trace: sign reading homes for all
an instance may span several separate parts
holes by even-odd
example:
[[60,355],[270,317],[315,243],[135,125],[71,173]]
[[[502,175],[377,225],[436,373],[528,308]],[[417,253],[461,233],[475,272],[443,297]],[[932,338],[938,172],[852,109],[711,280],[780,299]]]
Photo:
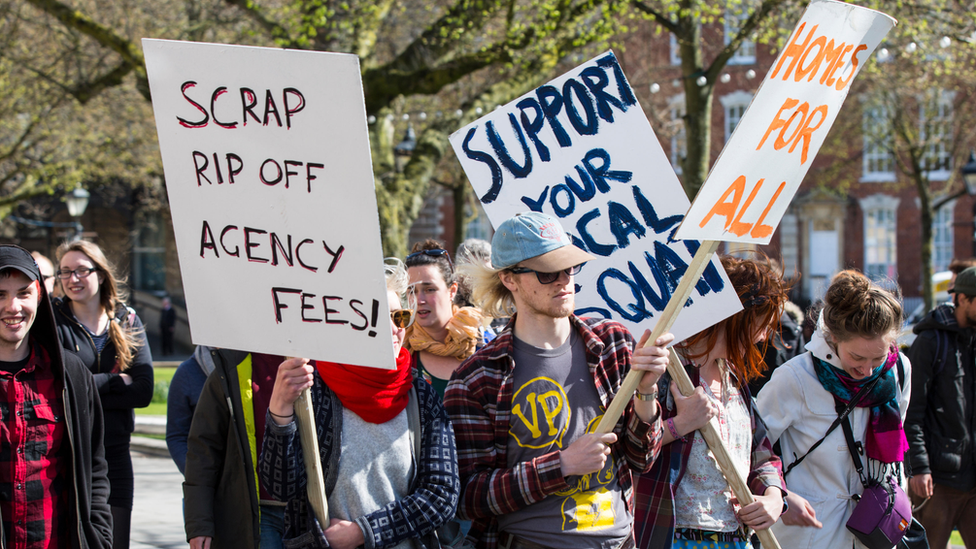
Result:
[[154,40],[143,42],[193,341],[197,344],[387,368],[394,368],[379,228],[358,59],[352,55]]
[[767,244],[811,165],[850,90],[854,78],[895,23],[894,19],[880,12],[830,0],[819,0],[811,2],[716,162],[677,233],[677,237]]
[[[504,106],[453,134],[450,141],[493,226],[521,212],[540,211],[557,217],[576,245],[598,258],[587,264],[576,278],[576,314],[610,318],[622,322],[636,334],[654,326],[700,244],[695,240],[675,241],[671,238],[688,207],[688,200],[613,53],[607,52]],[[741,306],[717,258],[709,265],[672,329],[679,341],[739,311]]]

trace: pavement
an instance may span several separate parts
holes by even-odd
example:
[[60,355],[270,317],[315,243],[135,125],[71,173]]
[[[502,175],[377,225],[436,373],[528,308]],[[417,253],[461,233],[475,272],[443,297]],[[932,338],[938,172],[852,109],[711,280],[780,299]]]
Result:
[[189,546],[185,540],[182,509],[182,476],[167,452],[165,457],[145,454],[138,450],[138,445],[133,445],[132,452],[135,486],[134,502],[131,522],[130,549],[174,548],[184,549]]

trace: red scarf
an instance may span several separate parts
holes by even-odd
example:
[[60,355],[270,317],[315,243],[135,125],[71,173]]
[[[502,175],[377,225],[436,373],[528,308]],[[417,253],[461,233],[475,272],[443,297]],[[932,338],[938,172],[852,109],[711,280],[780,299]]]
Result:
[[316,361],[318,371],[323,380],[338,397],[343,406],[349,409],[369,423],[382,424],[396,417],[407,405],[412,381],[411,354],[402,346],[396,361],[396,370],[385,370],[377,368],[349,365],[320,361]]

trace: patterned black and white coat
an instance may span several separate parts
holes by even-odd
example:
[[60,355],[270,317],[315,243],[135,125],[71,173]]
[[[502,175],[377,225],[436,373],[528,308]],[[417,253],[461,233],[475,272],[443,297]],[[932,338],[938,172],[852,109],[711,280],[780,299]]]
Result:
[[[364,532],[365,549],[380,549],[393,546],[407,539],[420,539],[427,545],[436,543],[435,530],[453,517],[459,500],[460,486],[454,432],[439,397],[430,385],[418,378],[414,383],[418,397],[422,436],[421,445],[410,495],[388,504],[382,509],[358,518],[356,522]],[[258,467],[260,482],[276,500],[290,502],[286,510],[284,544],[288,548],[317,548],[329,546],[308,501],[306,490],[307,480],[299,436],[295,421],[283,426],[276,424],[269,415],[266,419],[266,429]],[[316,374],[311,396],[320,454],[327,494],[335,487],[340,454],[343,406],[335,394]]]

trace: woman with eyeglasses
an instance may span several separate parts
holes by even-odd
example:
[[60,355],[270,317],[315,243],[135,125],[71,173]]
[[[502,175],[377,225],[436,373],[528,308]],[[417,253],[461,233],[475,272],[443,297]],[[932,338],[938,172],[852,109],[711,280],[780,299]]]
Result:
[[134,311],[125,305],[121,282],[101,249],[92,242],[81,240],[62,244],[57,251],[58,269],[56,273],[64,297],[53,300],[60,341],[63,346],[80,357],[92,373],[104,412],[104,444],[111,490],[109,501],[113,518],[113,549],[128,549],[134,483],[132,464],[129,449],[130,436],[134,429],[134,408],[146,407],[152,400],[154,382],[151,352],[145,336],[143,324]]
[[[749,538],[752,529],[767,529],[775,523],[784,509],[785,486],[780,459],[775,455],[747,385],[764,370],[763,351],[756,344],[766,341],[771,328],[776,325],[787,297],[788,287],[766,262],[723,256],[722,263],[736,293],[742,302],[743,310],[675,346],[696,389],[689,397],[683,397],[666,372],[658,382],[658,399],[665,424],[662,452],[649,472],[635,477],[635,536],[638,548],[695,549],[702,547],[727,547],[733,549],[751,549]],[[716,416],[718,429],[736,467],[746,478],[756,501],[744,507],[737,503],[713,455],[698,430]]]
[[439,395],[443,396],[451,375],[461,363],[492,338],[489,331],[487,337],[483,314],[475,307],[459,307],[453,303],[458,290],[457,275],[449,254],[440,242],[430,239],[414,245],[405,262],[408,271],[412,298],[415,302],[417,319],[407,332],[405,345],[412,354],[417,375],[431,383]]
[[[413,312],[403,308],[408,278],[402,263],[395,259],[386,268],[395,371],[294,358],[284,361],[279,368],[268,411],[259,467],[260,481],[278,501],[289,501],[285,546],[348,549],[359,547],[406,549],[417,547],[440,547],[435,530],[454,516],[460,490],[454,435],[447,415],[431,385],[412,375],[410,354],[402,345]],[[294,413],[294,402],[305,388],[310,388],[331,523],[320,525],[311,512],[306,493],[306,475]]]

